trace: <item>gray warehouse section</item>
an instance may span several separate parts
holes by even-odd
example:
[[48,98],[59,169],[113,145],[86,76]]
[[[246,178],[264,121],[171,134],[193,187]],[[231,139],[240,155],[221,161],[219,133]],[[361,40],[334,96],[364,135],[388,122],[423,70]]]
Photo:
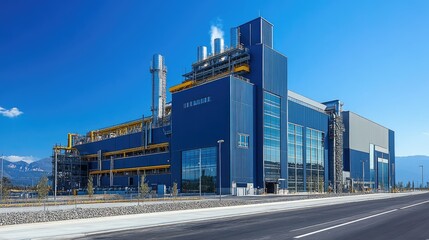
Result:
[[374,189],[388,191],[394,186],[394,170],[395,166],[394,145],[394,132],[385,127],[380,125],[357,114],[349,111],[344,111],[343,114],[345,128],[344,141],[344,168],[345,180],[348,180],[347,184],[353,182],[367,189]]

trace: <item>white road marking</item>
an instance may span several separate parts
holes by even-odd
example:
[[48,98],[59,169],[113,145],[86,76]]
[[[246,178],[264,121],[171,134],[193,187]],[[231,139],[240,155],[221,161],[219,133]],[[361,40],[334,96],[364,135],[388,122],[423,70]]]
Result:
[[297,239],[308,236],[318,233],[330,230],[336,228],[340,227],[354,223],[368,219],[386,214],[397,211],[399,209],[394,209],[392,210],[380,213],[362,218],[358,219],[352,221],[337,225],[322,229],[312,232],[294,237],[296,239]]
[[426,201],[414,204],[400,208],[402,211],[402,209],[406,209],[412,207],[426,203],[428,203],[429,201],[429,200],[427,201]]
[[317,224],[313,225],[300,228],[291,230],[290,232],[293,232],[302,230],[315,227],[328,224],[338,222],[345,219],[349,218],[351,217],[346,217],[348,218],[343,218],[335,220],[330,221]]

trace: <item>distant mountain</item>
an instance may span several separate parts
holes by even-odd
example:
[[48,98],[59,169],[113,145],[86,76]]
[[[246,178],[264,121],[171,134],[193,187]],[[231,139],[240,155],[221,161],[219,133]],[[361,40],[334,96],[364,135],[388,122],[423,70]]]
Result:
[[42,176],[47,176],[49,177],[52,173],[52,167],[51,158],[45,158],[31,163],[23,162],[25,161],[12,162],[5,160],[3,164],[4,170],[3,175],[11,179],[13,185],[22,186],[32,186],[36,184]]
[[396,162],[395,166],[396,170],[396,183],[403,182],[404,186],[409,180],[412,183],[414,180],[415,187],[419,187],[421,183],[421,178],[422,174],[420,165],[424,166],[423,167],[423,175],[424,179],[423,180],[425,186],[429,179],[429,156],[424,156],[419,155],[415,156],[396,157]]

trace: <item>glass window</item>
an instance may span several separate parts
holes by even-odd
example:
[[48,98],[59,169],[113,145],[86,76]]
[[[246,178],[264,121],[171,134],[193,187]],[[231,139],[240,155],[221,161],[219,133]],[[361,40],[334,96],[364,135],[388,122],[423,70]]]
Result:
[[383,190],[388,190],[389,185],[388,180],[388,159],[382,158],[378,158],[377,170],[378,180],[378,189]]
[[291,192],[297,192],[304,191],[303,172],[303,168],[302,161],[303,157],[302,134],[302,126],[296,125],[288,122],[288,183],[288,190]]
[[240,133],[238,133],[238,147],[244,148],[248,148],[249,146],[249,135]]
[[280,132],[281,128],[280,124],[281,122],[280,107],[281,99],[277,96],[268,92],[264,92],[264,102],[263,106],[264,120],[263,137],[263,141],[264,171],[265,181],[277,181],[280,177]]
[[307,171],[307,177],[306,181],[307,191],[312,191],[323,192],[325,183],[324,182],[324,142],[323,137],[324,139],[324,133],[320,131],[309,128],[306,128],[306,159],[305,159]]
[[185,151],[182,152],[182,187],[181,191],[184,193],[199,193],[201,190],[201,193],[214,193],[216,189],[215,188],[217,173],[217,147],[211,147],[209,148],[204,148]]

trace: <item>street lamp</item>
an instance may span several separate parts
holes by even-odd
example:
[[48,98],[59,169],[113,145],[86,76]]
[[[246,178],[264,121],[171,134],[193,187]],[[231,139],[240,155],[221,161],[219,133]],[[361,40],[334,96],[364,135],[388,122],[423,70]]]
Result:
[[362,191],[365,191],[365,181],[364,177],[365,177],[364,173],[365,167],[364,169],[365,164],[365,160],[361,160],[362,164]]
[[421,185],[421,189],[419,190],[422,190],[423,186],[423,165],[418,166],[421,167],[421,179],[422,177]]
[[57,188],[58,174],[57,176],[58,168],[57,170],[58,166],[58,151],[56,147],[54,150],[55,172],[54,181],[54,201],[56,201],[57,192]]
[[1,162],[2,160],[1,165],[2,165],[1,168],[1,182],[0,195],[0,199],[3,200],[3,171],[4,171],[3,167],[3,163],[4,159],[2,155],[1,157]]
[[222,139],[220,140],[217,141],[217,142],[219,145],[218,152],[219,150],[219,190],[220,202],[222,199],[222,194],[221,177],[221,144],[225,141]]

